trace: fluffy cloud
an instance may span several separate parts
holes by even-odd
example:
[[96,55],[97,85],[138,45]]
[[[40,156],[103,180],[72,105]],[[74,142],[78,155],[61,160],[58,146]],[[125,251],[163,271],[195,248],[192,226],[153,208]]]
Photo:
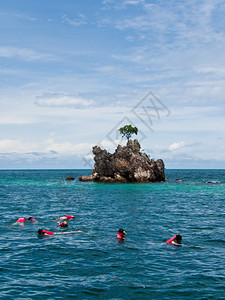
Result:
[[51,138],[47,140],[48,145],[46,149],[46,151],[52,151],[56,152],[60,154],[70,155],[74,154],[81,156],[89,156],[92,152],[92,147],[96,145],[100,146],[102,149],[106,149],[111,152],[115,150],[115,145],[119,144],[121,142],[122,146],[125,142],[125,141],[116,140],[112,140],[112,141],[104,139],[98,142],[94,143],[85,143],[73,144],[69,142],[63,143],[56,143],[54,139],[52,138]]
[[92,149],[93,144],[87,143],[73,144],[69,142],[63,143],[56,143],[53,139],[49,139],[48,142],[49,144],[46,149],[48,151],[52,151],[56,152],[60,154],[71,155],[71,154],[82,155],[85,153],[85,154],[91,149]]
[[183,141],[179,142],[172,143],[172,144],[168,146],[168,150],[171,151],[177,150],[185,147],[186,145],[187,147],[187,143]]
[[72,19],[67,16],[68,15],[63,15],[62,19],[63,21],[64,22],[70,25],[75,26],[79,26],[87,24],[87,20],[86,22],[85,17],[83,14],[78,14],[77,18]]
[[56,93],[54,94],[47,94],[36,98],[35,104],[38,106],[45,107],[65,107],[77,109],[87,108],[94,104],[94,101],[90,100],[88,100],[78,97],[61,93]]
[[35,145],[34,143],[26,142],[22,141],[24,140],[16,139],[2,139],[4,140],[0,140],[0,153],[8,153],[12,152],[23,153],[29,151],[35,151],[37,145]]
[[26,61],[31,61],[40,60],[44,61],[49,60],[55,60],[56,58],[56,56],[52,54],[38,52],[34,50],[26,48],[7,47],[2,46],[1,48],[0,46],[0,57],[7,58],[17,58],[22,59]]

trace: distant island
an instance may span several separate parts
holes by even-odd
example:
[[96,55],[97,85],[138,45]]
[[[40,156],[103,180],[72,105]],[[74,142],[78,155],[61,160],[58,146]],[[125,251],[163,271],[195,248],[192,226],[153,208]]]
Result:
[[113,154],[109,153],[107,150],[103,150],[98,146],[93,147],[94,160],[95,162],[94,169],[88,177],[83,175],[79,177],[80,181],[107,182],[121,182],[125,183],[132,182],[156,182],[165,181],[164,164],[163,160],[159,158],[156,162],[154,159],[150,159],[148,155],[145,153],[140,152],[141,147],[138,140],[129,140],[129,138],[126,146],[117,145],[118,146]]

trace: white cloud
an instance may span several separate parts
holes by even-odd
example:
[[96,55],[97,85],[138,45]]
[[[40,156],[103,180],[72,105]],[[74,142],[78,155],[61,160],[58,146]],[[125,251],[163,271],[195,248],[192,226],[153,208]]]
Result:
[[[69,142],[63,143],[59,143],[55,142],[54,138],[51,137],[51,138],[46,141],[48,144],[46,151],[54,151],[60,154],[69,155],[73,154],[85,157],[91,155],[92,158],[92,147],[96,145],[100,146],[102,149],[106,149],[108,151],[113,152],[118,144],[120,143],[120,140],[114,140],[112,141],[104,139],[99,142],[91,143],[84,143],[74,144]],[[124,141],[121,143],[124,144]]]
[[187,146],[187,143],[184,141],[180,141],[182,142],[178,142],[172,143],[172,144],[168,146],[168,150],[171,151],[177,150],[183,148]]
[[123,10],[130,6],[134,6],[141,5],[145,3],[145,0],[119,0],[121,1],[113,0],[103,0],[102,5],[103,3],[103,9],[110,9]]
[[22,59],[26,61],[30,61],[41,60],[45,61],[48,60],[55,60],[56,58],[56,56],[51,54],[38,52],[34,50],[26,48],[8,47],[1,46],[0,49],[0,57],[9,58],[18,58]]
[[46,149],[48,151],[54,151],[60,154],[64,154],[69,155],[73,154],[76,155],[83,155],[89,152],[91,148],[95,145],[88,143],[73,144],[69,142],[63,143],[57,143],[53,140],[55,139],[50,139],[47,141],[49,144]]
[[8,153],[13,152],[22,153],[30,151],[35,151],[37,145],[33,143],[23,141],[22,139],[2,139],[4,140],[0,140],[0,153]]
[[64,22],[70,25],[78,27],[79,26],[84,25],[89,23],[86,20],[85,16],[82,14],[78,14],[78,16],[76,18],[72,19],[67,16],[68,15],[63,15],[62,19],[63,21]]
[[53,94],[47,94],[40,97],[36,97],[36,99],[35,103],[37,106],[46,107],[58,107],[71,108],[78,109],[87,108],[93,105],[95,101],[81,98],[76,96],[68,95],[61,93],[57,93]]
[[123,4],[128,5],[137,5],[144,2],[143,1],[143,0],[142,1],[138,0],[125,0],[123,3]]

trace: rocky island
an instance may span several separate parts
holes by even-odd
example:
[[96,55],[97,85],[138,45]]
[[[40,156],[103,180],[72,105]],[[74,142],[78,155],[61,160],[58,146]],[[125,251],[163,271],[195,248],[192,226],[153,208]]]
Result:
[[79,177],[80,182],[81,181],[108,182],[156,182],[165,181],[164,167],[164,163],[162,159],[155,160],[149,158],[149,156],[145,153],[140,152],[141,147],[138,141],[136,140],[128,140],[127,145],[125,146],[118,145],[118,146],[113,154],[101,149],[99,146],[94,146],[93,151],[95,163],[94,168],[90,176],[85,176],[83,175]]

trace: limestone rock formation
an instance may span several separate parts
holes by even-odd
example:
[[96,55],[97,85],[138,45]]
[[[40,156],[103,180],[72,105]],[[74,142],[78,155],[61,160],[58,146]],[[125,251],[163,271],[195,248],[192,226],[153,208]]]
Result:
[[75,178],[70,176],[66,176],[68,177],[64,180],[75,180]]
[[155,161],[149,158],[147,154],[140,152],[140,143],[136,140],[129,140],[126,146],[119,145],[113,154],[101,149],[99,146],[94,146],[93,151],[95,163],[94,168],[92,175],[88,176],[80,176],[79,180],[82,181],[109,182],[152,182],[165,181],[164,167],[164,163],[162,159]]

